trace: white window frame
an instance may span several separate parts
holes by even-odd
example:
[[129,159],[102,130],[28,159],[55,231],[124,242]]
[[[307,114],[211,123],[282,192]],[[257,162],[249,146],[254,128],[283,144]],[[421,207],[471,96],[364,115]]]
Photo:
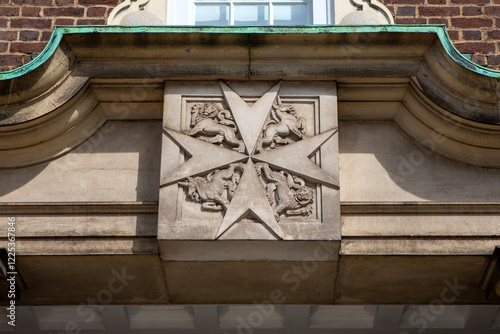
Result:
[[[195,25],[195,0],[168,0],[167,19],[167,25]],[[334,24],[333,0],[302,0],[308,4],[308,24]],[[257,4],[260,2],[268,3],[273,0],[269,0],[261,1],[257,0],[254,2],[244,2],[250,4]],[[233,11],[231,8],[230,15],[230,22],[234,22]],[[272,7],[271,5],[269,15],[271,20],[273,16]],[[202,2],[210,5],[213,2],[207,1]],[[230,6],[234,6],[232,0]],[[213,3],[218,3],[215,0]],[[282,3],[287,4],[287,1]],[[291,0],[290,3],[294,3]]]

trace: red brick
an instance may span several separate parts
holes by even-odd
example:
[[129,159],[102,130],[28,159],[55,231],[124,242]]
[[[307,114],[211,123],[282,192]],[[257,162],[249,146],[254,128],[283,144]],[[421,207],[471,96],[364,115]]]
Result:
[[397,8],[397,15],[400,16],[415,16],[416,12],[416,8],[413,6],[402,6]]
[[446,18],[429,18],[428,21],[429,24],[444,24],[448,26],[448,19]]
[[500,65],[500,55],[488,55],[487,57],[487,61],[488,65]]
[[0,27],[7,27],[8,21],[6,18],[0,18]]
[[43,31],[41,35],[40,41],[48,41],[50,38],[52,34],[52,31]]
[[12,4],[19,5],[36,5],[45,6],[52,5],[52,0],[12,0]]
[[7,16],[9,17],[14,16],[18,16],[19,14],[19,7],[11,6],[0,6],[0,16]]
[[483,66],[487,64],[486,57],[481,55],[472,55],[471,60],[471,61],[475,63]]
[[491,31],[488,31],[487,33],[487,37],[491,39],[493,39],[500,40],[500,30],[495,30]]
[[395,7],[393,5],[390,5],[386,6],[389,11],[390,11],[393,16],[395,15]]
[[7,41],[12,41],[17,39],[17,31],[11,31],[8,30],[4,31],[0,31],[0,40]]
[[472,42],[467,42],[465,43],[456,43],[455,45],[458,50],[463,53],[490,53],[495,51],[496,47],[494,43],[490,43],[480,42],[476,43]]
[[96,6],[103,5],[116,5],[121,1],[117,0],[78,0],[78,3],[81,5],[85,5],[89,6],[98,5]]
[[10,2],[10,0],[0,0],[0,5],[8,5]]
[[69,18],[60,18],[55,20],[54,25],[74,25],[75,19]]
[[76,4],[76,0],[55,0],[55,4],[59,6],[68,5],[74,5]]
[[462,28],[473,28],[490,27],[493,25],[493,21],[491,19],[479,18],[451,18],[451,24],[453,27]]
[[39,17],[40,15],[41,8],[39,7],[28,7],[24,6],[23,8],[22,6],[22,16],[27,17]]
[[456,7],[452,7],[441,6],[437,7],[420,7],[419,10],[419,14],[422,16],[455,16],[460,14],[460,8]]
[[483,7],[479,6],[471,6],[467,7],[463,7],[462,10],[462,14],[465,16],[475,16],[482,15],[483,11]]
[[9,43],[7,42],[0,42],[0,52],[6,52],[8,49]]
[[22,63],[22,56],[18,55],[0,55],[0,66],[3,67],[16,67],[21,65]]
[[104,17],[105,13],[106,15],[107,8],[105,7],[89,7],[87,10],[86,16],[89,17]]
[[459,36],[459,31],[455,30],[449,30],[447,31],[449,36],[452,41],[458,41],[460,39]]
[[490,0],[451,0],[451,3],[454,4],[489,4],[490,2]]
[[475,30],[473,31],[462,31],[462,35],[464,40],[480,40],[482,39],[482,35],[481,31]]
[[10,48],[10,52],[16,52],[29,53],[29,54],[33,53],[37,53],[41,52],[44,48],[46,44],[47,43],[40,43],[20,42],[12,42]]
[[447,4],[447,0],[428,0],[428,4]]
[[27,19],[29,18],[12,18],[10,24],[11,28],[27,28],[46,29],[51,28],[52,22],[53,21],[49,19],[33,18]]
[[79,25],[104,25],[106,24],[106,20],[104,19],[79,19],[76,24]]
[[427,20],[423,18],[404,18],[396,17],[395,20],[397,24],[426,24],[427,22]]
[[500,15],[500,6],[489,6],[485,7],[485,14],[488,15],[493,15],[497,16]]
[[388,4],[424,4],[425,2],[425,0],[386,0],[382,2],[387,5]]
[[19,40],[22,41],[37,41],[39,37],[39,31],[25,30],[19,32]]
[[67,16],[82,17],[84,14],[84,8],[80,7],[64,7],[60,8],[56,7],[51,7],[53,8],[44,8],[43,12],[44,16],[53,17]]
[[22,64],[26,64],[32,61],[32,57],[29,55],[23,55],[22,58]]

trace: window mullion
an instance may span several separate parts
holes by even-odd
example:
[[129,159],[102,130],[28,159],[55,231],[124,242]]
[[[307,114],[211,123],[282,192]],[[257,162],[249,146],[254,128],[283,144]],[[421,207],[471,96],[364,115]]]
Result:
[[269,13],[269,25],[274,25],[274,6],[272,2],[273,1],[269,1],[268,3]]
[[234,24],[234,5],[233,1],[230,1],[229,7],[230,5],[229,12],[229,25],[233,26]]

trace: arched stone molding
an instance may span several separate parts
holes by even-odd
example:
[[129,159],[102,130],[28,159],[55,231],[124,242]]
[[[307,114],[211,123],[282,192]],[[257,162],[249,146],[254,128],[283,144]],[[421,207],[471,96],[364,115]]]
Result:
[[339,79],[339,119],[347,121],[392,121],[411,139],[428,149],[429,154],[436,154],[459,163],[481,167],[500,168],[499,154],[500,146],[500,126],[481,123],[468,120],[449,112],[435,103],[426,96],[411,79],[383,79],[373,80],[351,79]]
[[[9,72],[0,73],[0,103],[2,107],[0,115],[0,126],[28,121],[44,115],[45,112],[59,107],[73,97],[84,85],[88,78],[75,72],[76,67],[74,55],[70,47],[63,41],[58,44],[60,40],[55,32],[46,48],[35,61]],[[11,80],[1,80],[8,76]],[[44,62],[38,61],[44,57]]]
[[[0,127],[0,149],[2,157],[0,164],[0,168],[16,168],[38,164],[55,159],[69,152],[86,141],[104,125],[107,120],[161,119],[161,91],[163,86],[151,81],[139,81],[129,80],[125,83],[119,82],[110,83],[97,80],[88,83],[71,99],[57,108],[49,109],[41,116],[33,119]],[[19,107],[18,112],[23,115],[31,112],[33,106],[29,105],[24,109]]]

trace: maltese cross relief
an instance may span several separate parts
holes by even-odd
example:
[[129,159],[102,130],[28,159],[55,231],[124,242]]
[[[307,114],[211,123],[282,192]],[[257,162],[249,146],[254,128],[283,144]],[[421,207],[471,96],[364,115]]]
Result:
[[[296,83],[253,84],[235,83],[233,90],[230,83],[218,82],[191,84],[195,87],[179,86],[166,90],[160,197],[160,223],[168,225],[165,230],[166,238],[227,239],[306,239],[318,237],[324,231],[335,231],[331,227],[339,222],[327,222],[324,220],[339,220],[339,210],[327,207],[338,205],[338,151],[336,103],[336,91],[329,95],[324,93],[324,88],[315,93],[319,86]],[[320,110],[325,113],[321,118]]]

